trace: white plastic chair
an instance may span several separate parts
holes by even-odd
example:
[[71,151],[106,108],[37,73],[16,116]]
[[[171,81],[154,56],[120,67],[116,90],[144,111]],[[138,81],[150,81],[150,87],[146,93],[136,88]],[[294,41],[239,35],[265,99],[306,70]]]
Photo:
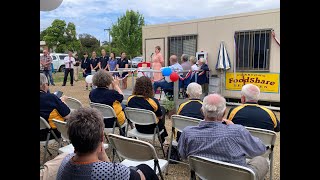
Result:
[[[44,145],[44,154],[43,161],[41,165],[43,165],[44,164],[46,160],[47,152],[49,152],[50,153],[48,149],[48,145],[52,144],[56,142],[60,142],[59,138],[56,135],[53,131],[52,129],[46,120],[40,116],[40,130],[46,129],[48,130],[47,137],[45,141],[40,141],[40,143],[43,147]],[[49,140],[52,133],[53,137],[54,135],[54,139]]]
[[188,157],[190,170],[191,172],[191,179],[194,180],[196,179],[196,175],[202,179],[203,180],[209,180],[213,179],[222,180],[255,180],[255,173],[249,168],[242,166],[224,162],[212,159],[196,156],[190,156]]
[[265,145],[269,147],[267,151],[263,156],[269,159],[270,161],[270,171],[269,169],[270,175],[270,180],[272,180],[273,176],[273,157],[274,151],[273,151],[276,140],[277,134],[276,136],[276,132],[269,130],[257,128],[249,127],[245,127],[251,134],[251,135],[259,138],[264,144]]
[[70,97],[68,97],[65,101],[66,105],[70,108],[71,111],[73,111],[82,107],[83,107],[82,103],[78,100],[74,98]]
[[168,166],[168,161],[164,159],[159,159],[155,150],[155,149],[150,143],[143,141],[122,136],[114,134],[108,134],[108,138],[112,147],[116,152],[119,156],[125,158],[121,163],[122,164],[128,167],[132,166],[136,166],[140,164],[146,164],[152,168],[153,168],[157,175],[158,174],[159,174],[162,180],[164,179],[162,173],[164,169]]
[[[127,119],[131,121],[132,123],[140,125],[146,125],[157,124],[156,122],[157,118],[154,112],[149,110],[143,109],[126,107],[124,111]],[[126,136],[131,137],[136,137],[144,139],[152,140],[153,142],[153,146],[155,146],[155,136],[157,135],[160,143],[163,154],[165,156],[163,145],[161,141],[160,135],[165,131],[163,130],[159,131],[159,129],[158,125],[155,126],[153,134],[146,134],[138,132],[139,131],[135,128],[134,128],[129,131],[128,132],[128,128],[129,122],[127,125],[126,132]]]
[[120,123],[118,121],[117,116],[114,110],[111,106],[99,103],[96,103],[90,102],[90,107],[95,108],[101,112],[104,118],[104,119],[115,118],[114,125],[113,123],[113,128],[104,128],[105,135],[106,134],[113,132],[114,134],[116,125],[118,125],[119,129],[119,131],[123,134],[125,134],[125,132],[123,132],[122,128],[127,126],[126,119],[124,123],[124,124],[120,126]]
[[[68,153],[72,153],[74,152],[74,148],[72,144],[70,144],[70,142],[67,132],[68,130],[66,126],[66,122],[61,121],[54,119],[53,120],[53,121],[56,126],[58,130],[61,134],[62,139],[66,141],[68,144],[67,146],[61,147],[61,144],[62,140],[60,141],[59,146],[59,151],[58,149],[59,154],[66,152]],[[104,144],[104,149],[106,149],[108,148],[108,144]]]
[[[182,132],[185,127],[190,126],[198,126],[198,125],[201,120],[201,119],[194,118],[180,115],[173,115],[171,116],[172,124],[172,130],[170,142],[169,149],[168,158],[168,162],[170,162],[170,161],[184,164],[188,165],[189,164],[181,161],[177,161],[172,159],[170,159],[171,155],[171,151],[173,142],[173,135],[175,130]],[[166,174],[168,174],[169,167],[168,169],[167,167]],[[175,144],[179,144],[176,142],[175,140]]]

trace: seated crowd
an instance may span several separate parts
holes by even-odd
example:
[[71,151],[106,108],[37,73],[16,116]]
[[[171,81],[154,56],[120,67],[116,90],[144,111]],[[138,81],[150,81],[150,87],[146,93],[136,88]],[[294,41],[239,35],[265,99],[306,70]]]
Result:
[[[199,77],[200,83],[188,82],[186,89],[187,99],[184,103],[180,104],[176,114],[199,119],[199,126],[187,126],[182,133],[178,132],[175,137],[178,144],[178,151],[182,159],[186,159],[191,155],[197,155],[251,168],[255,173],[257,180],[263,180],[269,169],[268,162],[262,155],[266,152],[267,148],[261,140],[251,135],[245,126],[270,130],[280,132],[280,122],[272,111],[258,104],[260,92],[259,88],[252,84],[247,84],[242,87],[241,96],[242,105],[230,109],[227,114],[225,98],[218,94],[210,94],[201,101],[200,97],[203,93],[203,85],[208,79]],[[46,165],[56,161],[58,165],[57,174],[57,179],[73,179],[77,178],[86,179],[99,178],[114,179],[149,179],[156,176],[152,168],[144,164],[138,166],[134,170],[117,163],[111,163],[103,148],[103,128],[112,128],[115,119],[104,119],[100,112],[92,108],[81,108],[70,113],[68,106],[63,102],[65,97],[59,98],[48,92],[48,80],[45,75],[40,74],[40,116],[46,119],[58,137],[62,137],[52,122],[52,118],[67,122],[68,134],[71,142],[75,149],[74,153],[60,155],[53,160],[47,162]],[[119,85],[119,80],[106,71],[100,70],[93,77],[93,85],[98,87],[90,92],[89,97],[91,102],[109,105],[114,108],[120,127],[126,120],[124,109],[127,107],[144,109],[153,111],[157,117],[157,124],[147,125],[134,125],[139,133],[153,134],[155,126],[158,125],[160,131],[164,130],[161,136],[161,144],[168,135],[165,125],[165,109],[154,96],[154,92],[160,87],[166,89],[171,89],[174,85],[163,80],[152,83],[150,79],[144,76],[137,78],[132,94],[127,100],[126,104],[122,103],[124,97]],[[178,63],[177,56],[171,55],[169,68],[181,70],[185,67],[194,70],[195,58],[191,56],[192,64],[187,64],[187,57],[183,55],[183,67]],[[200,70],[208,71],[208,67],[203,59],[199,59]],[[40,140],[44,138],[46,132],[40,131]],[[253,158],[246,163],[246,157]],[[192,73],[190,79],[195,78]]]

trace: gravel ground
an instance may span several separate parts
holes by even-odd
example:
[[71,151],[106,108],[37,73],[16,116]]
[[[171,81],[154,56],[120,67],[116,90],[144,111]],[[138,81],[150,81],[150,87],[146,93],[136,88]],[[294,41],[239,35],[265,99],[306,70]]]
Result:
[[[67,86],[62,87],[61,85],[62,83],[57,82],[55,86],[50,86],[50,91],[53,92],[60,90],[67,96],[73,97],[81,101],[84,106],[89,107],[89,91],[85,91],[85,82],[83,81],[74,82],[74,87],[70,86],[68,78]],[[172,180],[189,179],[190,175],[188,166],[181,164],[169,164],[169,174],[164,176],[166,180]],[[280,180],[280,133],[277,133],[277,138],[276,143],[274,149],[274,163],[273,167],[274,171],[273,178],[275,180]],[[53,159],[57,154],[57,148],[58,144],[56,143],[49,146],[51,153],[52,151],[52,156],[48,156],[47,160]],[[167,116],[166,121],[166,128],[170,138],[171,132],[171,120]],[[161,149],[156,147],[159,158],[163,158],[162,154]],[[40,157],[40,162],[42,162],[43,156],[43,149],[40,145],[41,152]],[[275,112],[276,116],[280,121],[280,112]],[[131,80],[128,78],[128,88],[130,88],[130,84]],[[111,152],[107,151],[108,156],[111,157]],[[268,172],[266,179],[269,179],[269,174]]]

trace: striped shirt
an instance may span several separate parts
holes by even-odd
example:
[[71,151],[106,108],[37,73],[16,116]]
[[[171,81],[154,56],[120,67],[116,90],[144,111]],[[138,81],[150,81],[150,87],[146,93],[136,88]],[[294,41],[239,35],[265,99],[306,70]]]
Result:
[[234,124],[230,125],[226,125],[219,122],[205,121],[201,121],[198,126],[189,126],[184,129],[179,139],[178,145],[178,149],[180,154],[183,159],[185,159],[190,155],[194,155],[213,159],[226,162],[243,166],[248,167],[246,163],[246,157],[253,157],[263,155],[266,151],[266,146],[258,138],[251,136],[250,132],[246,130],[244,126]]
[[[44,55],[40,56],[40,62],[47,65],[42,65],[43,70],[51,70],[51,67],[52,59],[50,55]],[[41,67],[40,65],[40,69],[41,71]],[[47,64],[45,63],[49,63]]]

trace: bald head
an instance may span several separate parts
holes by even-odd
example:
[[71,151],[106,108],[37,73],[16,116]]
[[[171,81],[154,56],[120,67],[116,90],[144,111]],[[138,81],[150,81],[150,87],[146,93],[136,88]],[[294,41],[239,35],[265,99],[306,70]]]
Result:
[[225,98],[218,94],[210,94],[203,99],[202,109],[203,115],[204,113],[205,120],[222,120],[223,117],[226,109],[226,102]]
[[243,86],[241,92],[241,99],[242,103],[249,102],[258,102],[260,93],[260,91],[259,87],[253,84],[247,84]]
[[175,55],[171,55],[169,61],[170,59],[170,64],[172,65],[178,62],[177,56]]

